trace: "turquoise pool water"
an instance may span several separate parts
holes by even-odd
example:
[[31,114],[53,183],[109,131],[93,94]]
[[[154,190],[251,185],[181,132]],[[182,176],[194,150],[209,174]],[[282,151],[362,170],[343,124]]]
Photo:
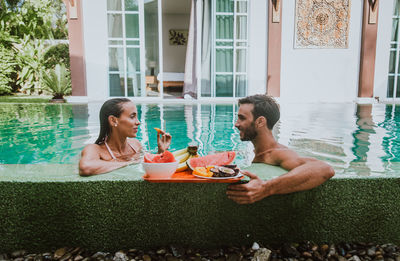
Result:
[[[387,104],[360,105],[352,104],[281,104],[281,119],[273,131],[278,141],[297,151],[300,155],[315,157],[331,164],[338,174],[359,175],[374,175],[387,174],[400,175],[400,106]],[[99,132],[98,112],[101,105],[96,103],[75,105],[69,104],[58,105],[48,104],[5,104],[0,104],[0,164],[77,164],[81,150],[86,144],[93,143]],[[240,141],[238,131],[233,127],[236,120],[237,106],[233,104],[197,104],[193,105],[163,104],[159,105],[143,104],[138,105],[139,118],[142,122],[138,136],[146,150],[156,151],[156,132],[153,128],[162,126],[173,136],[171,151],[182,148],[192,141],[199,143],[199,151],[203,155],[217,151],[234,150],[238,155],[236,163],[242,166],[250,165],[253,155],[252,143]]]

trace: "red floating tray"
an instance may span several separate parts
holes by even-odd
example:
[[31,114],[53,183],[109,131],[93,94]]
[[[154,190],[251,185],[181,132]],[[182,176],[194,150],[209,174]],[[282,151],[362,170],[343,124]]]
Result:
[[245,177],[243,176],[237,178],[223,179],[215,179],[199,178],[192,175],[192,171],[188,171],[178,172],[174,173],[171,177],[167,178],[150,178],[143,176],[143,179],[149,182],[156,183],[233,183],[238,181]]

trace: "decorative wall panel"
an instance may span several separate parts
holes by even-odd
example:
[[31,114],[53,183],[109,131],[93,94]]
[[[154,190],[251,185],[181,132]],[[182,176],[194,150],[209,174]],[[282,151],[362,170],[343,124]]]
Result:
[[296,13],[295,36],[295,48],[348,48],[348,36],[350,16],[350,12],[351,0],[296,0]]

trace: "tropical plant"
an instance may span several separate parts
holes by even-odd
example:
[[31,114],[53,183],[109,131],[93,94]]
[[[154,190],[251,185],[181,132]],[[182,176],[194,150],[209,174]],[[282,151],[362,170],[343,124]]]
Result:
[[14,58],[14,54],[13,50],[8,49],[0,45],[0,69],[1,67],[0,74],[0,95],[10,94],[12,91],[12,81],[13,83],[12,77],[15,72],[15,66],[16,64]]
[[46,70],[44,63],[44,56],[46,49],[44,45],[44,40],[39,40],[33,41],[29,40],[29,37],[26,37],[22,43],[14,46],[18,49],[17,59],[18,65],[20,68],[17,82],[22,88],[20,90],[29,94],[42,94],[42,85],[41,83],[43,74],[45,74]]
[[53,99],[63,99],[64,96],[70,94],[71,92],[71,84],[70,75],[68,69],[62,64],[57,64],[54,69],[50,69],[46,74],[43,74],[43,84],[44,90],[48,91],[53,94]]

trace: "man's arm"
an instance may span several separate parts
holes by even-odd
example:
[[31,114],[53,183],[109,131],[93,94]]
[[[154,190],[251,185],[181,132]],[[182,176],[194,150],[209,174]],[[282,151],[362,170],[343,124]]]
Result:
[[82,176],[88,176],[105,173],[128,165],[133,162],[126,162],[106,161],[101,159],[99,152],[96,144],[92,144],[86,146],[83,150],[81,156],[79,164],[79,174]]
[[311,189],[323,183],[334,175],[334,171],[331,166],[321,161],[311,158],[305,158],[299,157],[293,150],[277,150],[271,157],[276,164],[289,171],[289,172],[276,178],[270,180],[264,181],[260,179],[255,175],[247,171],[243,171],[244,174],[250,177],[250,181],[246,184],[236,185],[229,186],[227,193],[228,197],[240,204],[244,204],[253,203],[271,195],[278,194],[284,194]]

